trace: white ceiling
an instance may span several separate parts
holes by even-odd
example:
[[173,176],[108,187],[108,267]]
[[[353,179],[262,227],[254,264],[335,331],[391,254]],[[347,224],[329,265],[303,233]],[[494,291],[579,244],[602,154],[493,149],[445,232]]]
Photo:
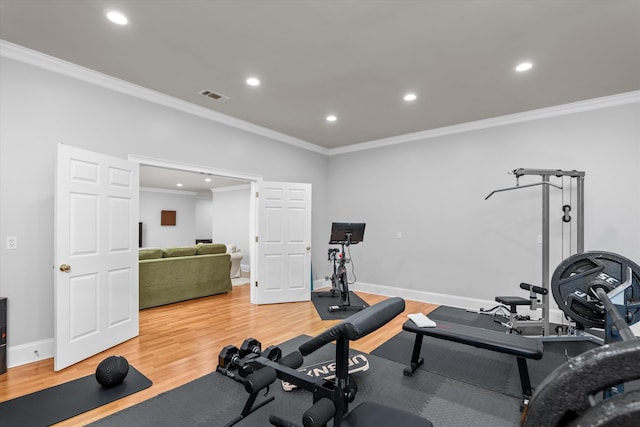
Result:
[[[378,1],[170,0],[0,0],[0,38],[5,40],[146,87],[322,147],[332,148],[640,89],[640,1],[596,0],[405,1],[401,0]],[[129,17],[129,24],[121,28],[105,20],[104,10],[119,9]],[[230,97],[227,103],[218,103],[198,94],[206,88]],[[514,66],[525,59],[535,63],[528,73],[515,73]],[[258,76],[263,84],[255,89],[243,83],[248,76]],[[419,98],[411,104],[401,97],[412,90]],[[339,117],[335,124],[324,121],[329,112]]]
[[[210,198],[212,196],[211,189],[225,187],[240,186],[249,184],[248,181],[226,178],[205,173],[201,173],[144,165],[140,165],[140,187],[155,190],[159,189],[170,190],[178,192],[195,192],[200,197]],[[210,179],[209,183],[204,179]]]

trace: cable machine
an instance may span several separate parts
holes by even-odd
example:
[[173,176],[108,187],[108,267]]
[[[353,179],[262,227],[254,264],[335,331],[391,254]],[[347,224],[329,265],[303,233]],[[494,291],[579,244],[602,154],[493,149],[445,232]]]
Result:
[[[547,169],[533,169],[519,168],[512,171],[516,178],[516,186],[495,190],[486,196],[485,200],[489,199],[494,193],[521,189],[536,186],[542,186],[542,287],[548,292],[541,296],[542,300],[542,308],[543,334],[549,336],[549,299],[548,295],[550,280],[550,187],[562,189],[563,187],[550,182],[551,177],[576,179],[576,187],[577,191],[575,215],[576,219],[576,253],[584,253],[584,183],[585,171],[571,171]],[[518,183],[521,176],[537,175],[542,178],[542,182],[522,185]],[[566,204],[563,208],[564,215],[563,222],[568,218],[568,209]]]

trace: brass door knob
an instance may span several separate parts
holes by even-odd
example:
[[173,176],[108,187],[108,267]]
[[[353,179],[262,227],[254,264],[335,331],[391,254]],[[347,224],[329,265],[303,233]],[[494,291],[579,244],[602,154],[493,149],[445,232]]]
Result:
[[71,266],[67,264],[61,264],[59,268],[61,272],[67,272],[71,270]]

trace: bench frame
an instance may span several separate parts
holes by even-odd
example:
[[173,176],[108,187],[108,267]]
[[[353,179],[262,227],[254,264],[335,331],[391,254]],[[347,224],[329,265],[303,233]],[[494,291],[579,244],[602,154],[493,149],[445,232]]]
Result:
[[[404,331],[415,333],[415,338],[410,365],[404,369],[404,376],[411,376],[424,362],[424,358],[420,357],[423,339],[425,335],[437,338],[460,343],[516,356],[523,397],[523,403],[526,407],[532,395],[532,390],[526,358],[538,360],[542,358],[544,344],[536,339],[506,334],[502,332],[494,331],[441,321],[438,322],[435,328],[419,328],[409,319],[403,326]],[[514,346],[507,346],[500,343],[506,340],[513,341]]]

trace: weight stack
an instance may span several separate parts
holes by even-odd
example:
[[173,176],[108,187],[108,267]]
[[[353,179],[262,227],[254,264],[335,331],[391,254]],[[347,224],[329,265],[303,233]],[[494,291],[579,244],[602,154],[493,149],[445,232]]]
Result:
[[3,297],[0,297],[0,374],[6,373],[7,369],[7,298]]

